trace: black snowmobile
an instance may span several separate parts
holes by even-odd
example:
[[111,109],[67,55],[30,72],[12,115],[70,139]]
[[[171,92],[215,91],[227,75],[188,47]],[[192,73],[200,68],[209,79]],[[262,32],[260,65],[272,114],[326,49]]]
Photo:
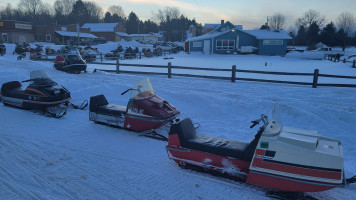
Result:
[[6,55],[6,46],[4,44],[0,44],[0,54],[2,57],[5,53]]
[[57,55],[54,64],[55,69],[66,72],[71,73],[79,74],[81,71],[86,72],[87,65],[86,64],[86,63],[79,54],[69,54],[64,57],[64,56]]
[[88,101],[84,101],[81,106],[77,106],[69,102],[71,98],[70,92],[64,87],[56,83],[45,71],[41,70],[37,70],[30,73],[30,79],[21,82],[31,82],[27,87],[22,87],[22,84],[18,81],[12,81],[4,83],[1,88],[1,98],[4,105],[29,110],[35,110],[40,111],[50,116],[55,118],[59,118],[66,114],[66,109],[68,105],[76,109],[84,109],[88,105]]

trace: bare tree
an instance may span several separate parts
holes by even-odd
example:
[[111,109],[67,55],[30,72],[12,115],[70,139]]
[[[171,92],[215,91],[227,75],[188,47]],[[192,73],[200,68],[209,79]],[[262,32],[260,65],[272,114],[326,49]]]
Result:
[[102,18],[103,14],[103,11],[101,7],[99,6],[94,2],[84,2],[84,4],[87,10],[88,17],[90,18],[89,21],[92,22],[100,22],[98,21]]
[[313,23],[316,23],[319,27],[324,25],[326,21],[325,16],[321,16],[319,12],[315,10],[309,9],[311,10],[309,10],[305,12],[303,17],[297,19],[296,24],[297,27],[299,27],[303,26],[308,29]]
[[165,22],[169,19],[177,19],[179,18],[181,14],[179,9],[175,7],[167,7],[163,10],[161,10],[159,9],[157,13],[154,14],[154,18],[159,22]]
[[276,13],[270,18],[269,23],[270,28],[275,29],[283,29],[285,24],[285,16],[282,14],[280,13]]
[[339,29],[343,29],[345,33],[349,36],[352,34],[355,28],[356,24],[356,20],[352,13],[348,12],[344,12],[340,14],[337,19],[336,24]]
[[75,0],[56,0],[54,4],[55,13],[58,14],[64,15],[68,15],[72,12],[73,6],[75,2]]
[[0,19],[3,19],[8,20],[12,19],[14,11],[13,13],[13,11],[12,7],[10,3],[8,3],[6,7],[2,9],[1,8]]
[[42,11],[43,4],[42,0],[20,0],[20,2],[18,4],[18,8],[23,12],[30,15],[33,18],[37,16],[39,13],[41,9]]
[[112,15],[116,14],[118,16],[124,18],[125,16],[125,14],[123,8],[121,6],[113,5],[114,6],[110,6],[108,10],[108,12]]

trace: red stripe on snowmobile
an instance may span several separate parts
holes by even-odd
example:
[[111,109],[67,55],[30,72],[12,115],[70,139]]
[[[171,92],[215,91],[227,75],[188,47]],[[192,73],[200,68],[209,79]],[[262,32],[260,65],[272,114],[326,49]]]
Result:
[[[39,96],[43,97],[47,97],[47,95],[40,91],[35,89],[30,88],[26,88],[25,93],[25,95]],[[41,95],[27,94],[26,92],[27,90],[35,92],[40,94]]]
[[48,105],[59,104],[64,103],[70,100],[71,98],[71,97],[69,98],[61,101],[49,102],[42,102],[38,101],[24,100],[23,101],[28,103],[43,104]]
[[256,149],[255,154],[258,155],[265,155],[266,150],[260,149]]
[[262,173],[253,171],[250,171],[246,182],[252,184],[261,186],[277,190],[293,192],[316,192],[328,190],[329,190],[339,185],[331,184],[326,184],[318,182],[304,180],[291,178],[282,176],[278,176],[266,173]]
[[325,178],[330,179],[341,180],[342,175],[341,172],[329,171],[317,169],[311,169],[303,167],[299,167],[281,164],[268,162],[263,162],[263,158],[259,158],[255,157],[253,160],[253,162],[252,166],[266,169],[284,172],[294,174],[308,176],[320,178]]

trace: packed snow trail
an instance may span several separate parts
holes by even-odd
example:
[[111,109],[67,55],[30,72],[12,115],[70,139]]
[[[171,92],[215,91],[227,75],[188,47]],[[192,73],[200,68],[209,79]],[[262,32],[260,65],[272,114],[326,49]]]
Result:
[[[70,110],[62,119],[54,119],[31,112],[0,105],[0,178],[0,199],[268,199],[265,195],[266,189],[241,183],[207,174],[179,168],[174,162],[168,159],[164,142],[142,137],[137,133],[93,123],[88,118],[88,110]],[[161,76],[150,76],[155,92],[178,108],[181,112],[180,118],[189,117],[201,125],[197,132],[215,136],[229,138],[246,142],[251,140],[258,128],[249,129],[250,121],[256,119],[263,113],[268,115],[275,102],[280,103],[282,123],[287,126],[317,130],[322,135],[341,140],[345,159],[346,176],[349,177],[356,172],[355,122],[356,116],[356,89],[322,87],[315,89],[305,86],[293,86],[278,84],[218,81],[205,79],[179,78],[168,79]],[[0,84],[7,81],[28,79],[31,70],[44,69],[57,82],[67,88],[71,93],[73,98],[72,102],[78,104],[93,95],[104,94],[111,104],[126,105],[129,95],[120,96],[121,92],[131,87],[134,81],[146,77],[121,74],[111,74],[100,72],[75,75],[56,71],[50,62],[36,62],[25,60],[18,62],[12,54],[0,58]],[[345,188],[337,188],[323,192],[309,194],[320,199],[351,199],[356,196],[356,185],[351,185]]]

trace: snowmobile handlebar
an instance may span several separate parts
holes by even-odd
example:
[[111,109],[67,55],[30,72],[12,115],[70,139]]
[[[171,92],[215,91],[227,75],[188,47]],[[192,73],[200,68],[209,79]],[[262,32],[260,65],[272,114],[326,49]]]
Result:
[[266,117],[263,113],[261,116],[261,117],[255,120],[251,121],[252,125],[249,127],[252,128],[259,124],[261,120],[262,121],[264,122],[264,124],[268,123],[267,119],[267,115]]
[[129,91],[134,89],[131,88],[129,89],[128,89],[125,91],[120,94],[123,95],[127,93]]
[[140,89],[137,89],[132,88],[128,89],[120,94],[123,95],[127,93],[127,92],[132,90],[136,90],[140,92]]

